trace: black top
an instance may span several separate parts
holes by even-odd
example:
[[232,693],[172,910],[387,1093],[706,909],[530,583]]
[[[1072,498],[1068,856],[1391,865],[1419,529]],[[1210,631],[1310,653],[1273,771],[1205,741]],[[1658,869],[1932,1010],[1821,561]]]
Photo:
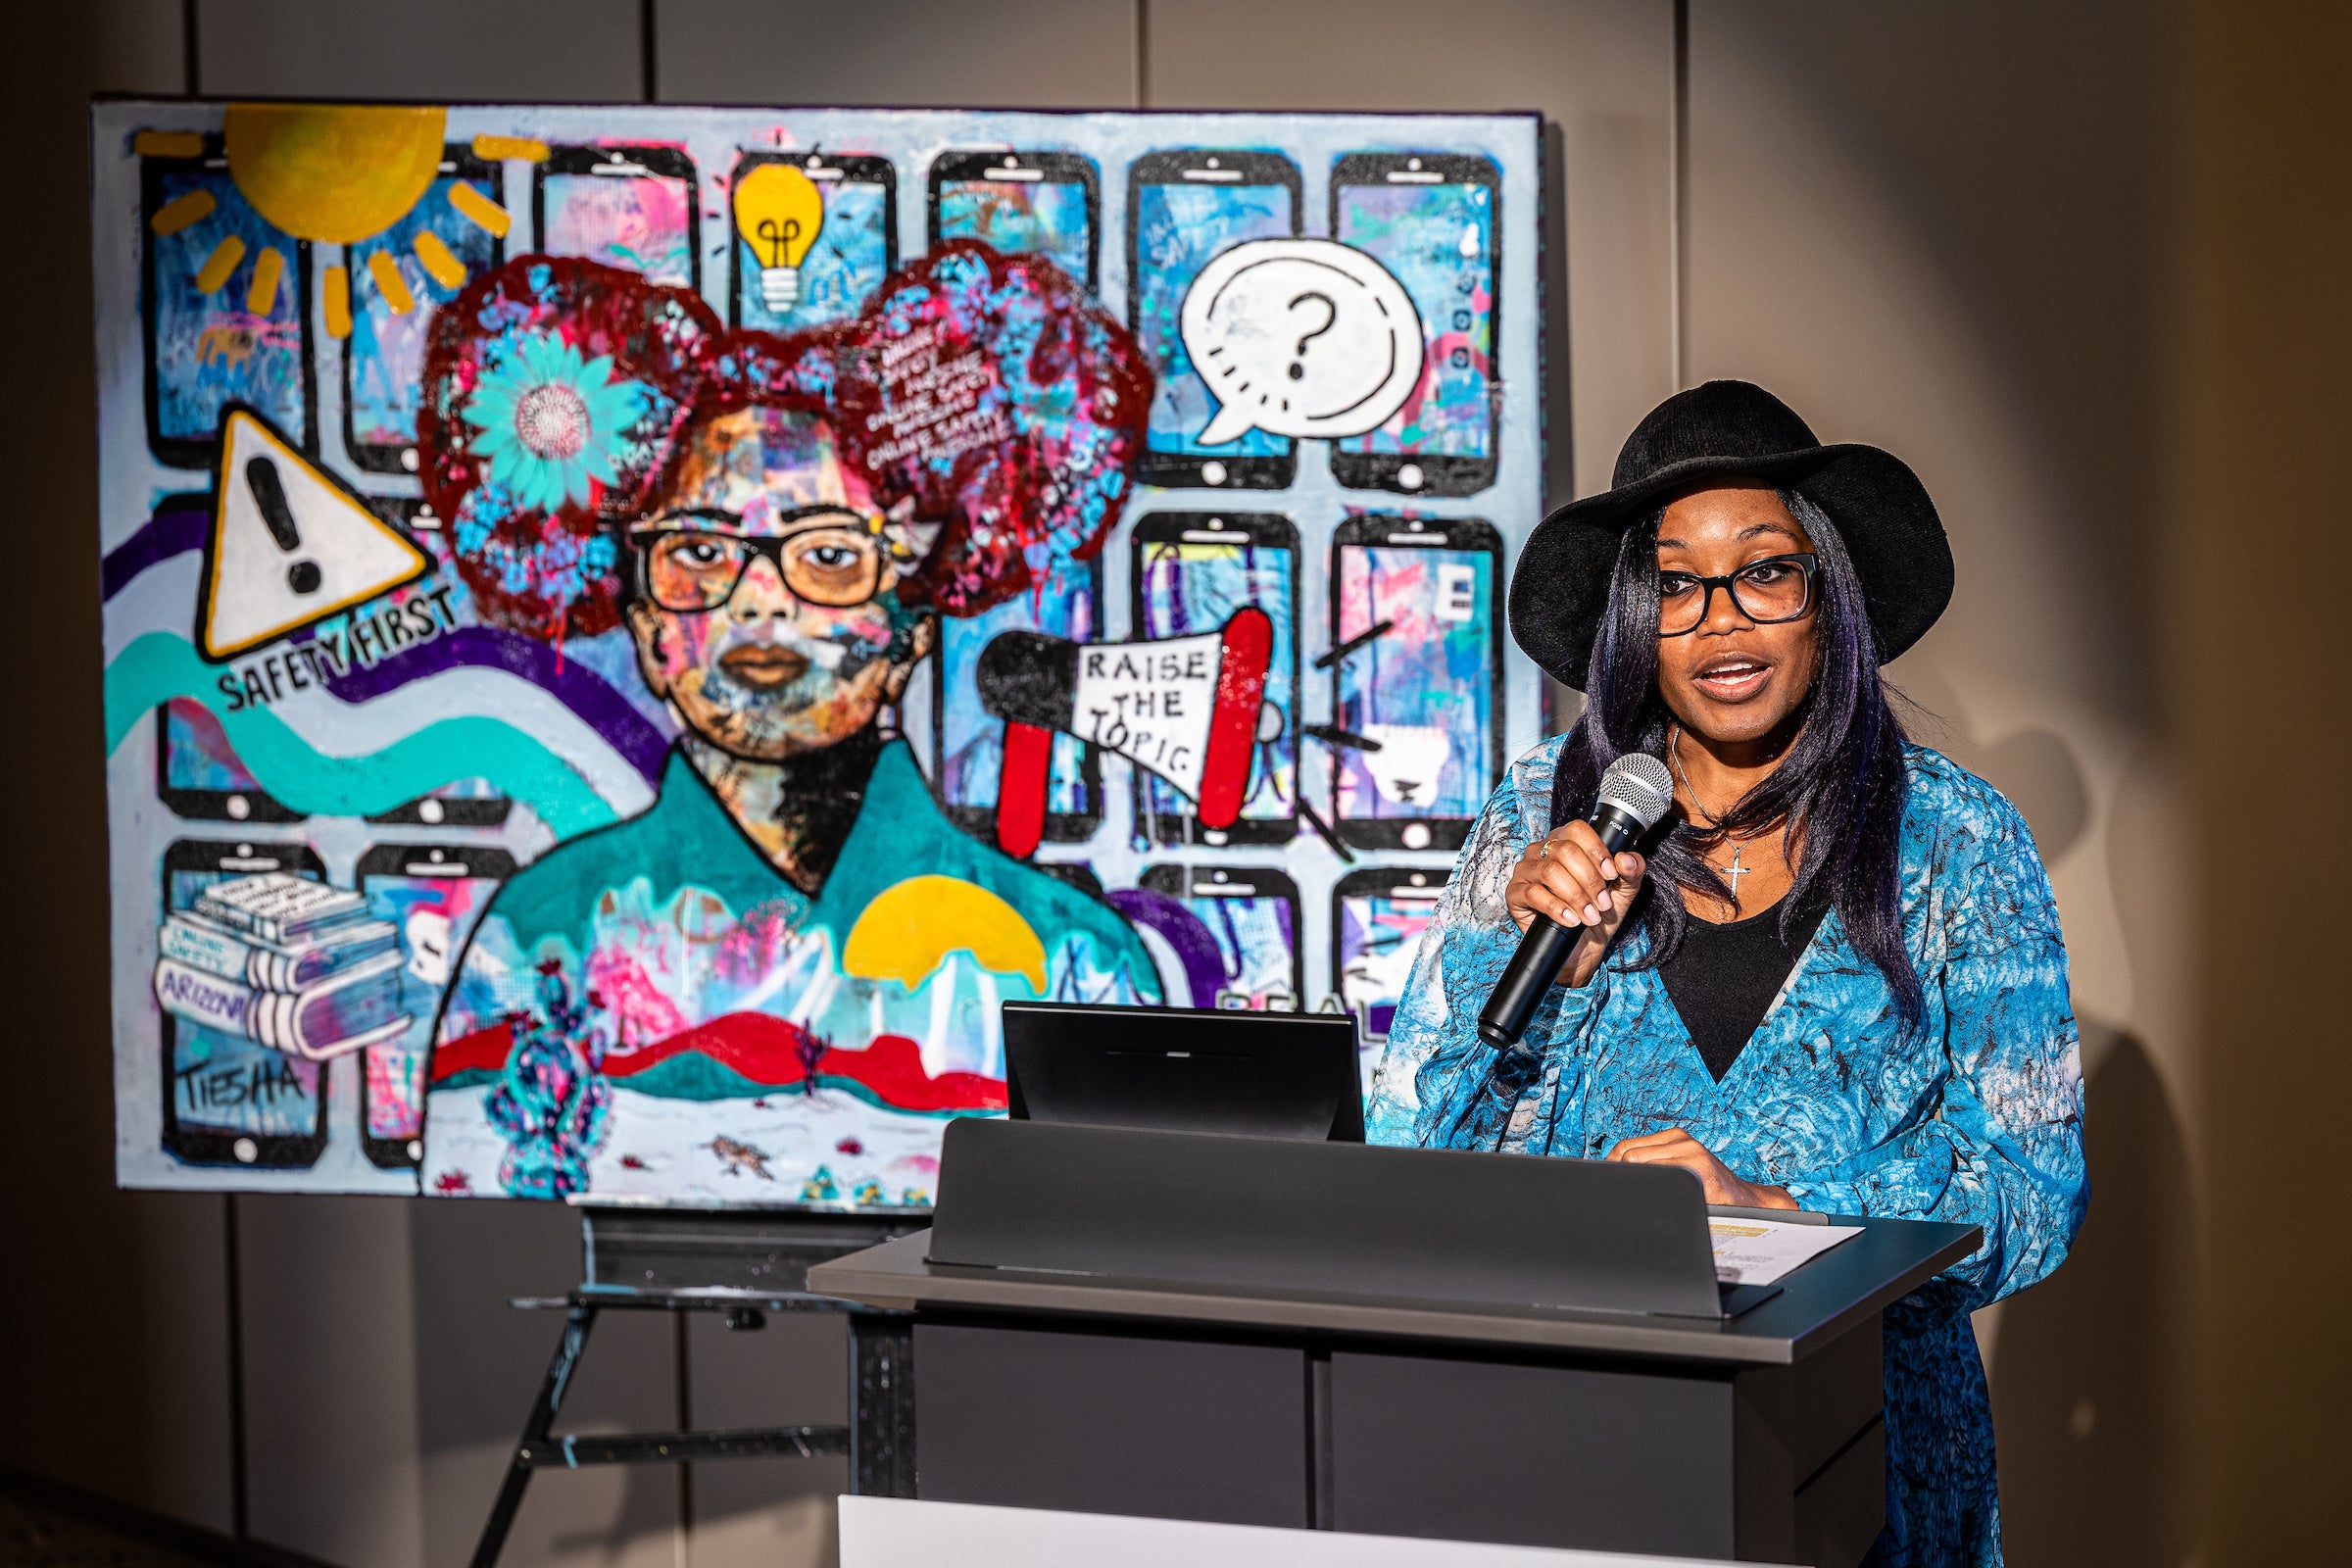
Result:
[[1827,910],[1824,903],[1800,911],[1785,943],[1778,924],[1786,899],[1758,914],[1733,922],[1712,924],[1693,917],[1687,920],[1684,937],[1673,956],[1659,965],[1660,976],[1696,1048],[1716,1082],[1722,1081],[1759,1026]]

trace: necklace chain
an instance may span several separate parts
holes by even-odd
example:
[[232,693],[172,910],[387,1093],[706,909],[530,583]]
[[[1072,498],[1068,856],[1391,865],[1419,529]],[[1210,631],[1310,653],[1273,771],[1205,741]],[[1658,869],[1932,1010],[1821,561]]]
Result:
[[1706,819],[1706,824],[1710,829],[1720,826],[1720,816],[1704,807],[1679,759],[1679,743],[1681,728],[1678,722],[1673,728],[1669,743],[1668,760],[1676,776],[1683,785],[1692,805]]
[[[1721,831],[1721,818],[1701,803],[1679,759],[1679,743],[1681,728],[1678,722],[1673,728],[1668,747],[1668,760],[1676,777],[1682,784],[1694,809],[1707,818],[1706,825],[1710,830]],[[1754,872],[1754,868],[1743,865],[1740,859],[1741,844],[1732,840],[1732,854],[1730,865],[1718,868],[1729,878],[1735,913],[1741,907],[1738,891],[1740,878]]]

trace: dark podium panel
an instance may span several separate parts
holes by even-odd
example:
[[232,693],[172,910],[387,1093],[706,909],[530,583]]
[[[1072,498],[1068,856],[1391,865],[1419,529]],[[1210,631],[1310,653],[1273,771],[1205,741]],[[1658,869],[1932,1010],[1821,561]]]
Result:
[[963,1119],[948,1128],[929,1257],[934,1263],[1028,1273],[1171,1279],[1210,1285],[1501,1306],[1544,1305],[1716,1320],[1726,1311],[1715,1279],[1702,1189],[1694,1176],[1671,1167],[1105,1127]]
[[1419,1355],[1336,1351],[1330,1356],[1331,1528],[1349,1532],[1541,1545],[1572,1542],[1582,1547],[1716,1558],[1734,1555],[1734,1392],[1728,1376],[1662,1376],[1580,1366],[1537,1366]]
[[[1672,1168],[1028,1124],[963,1124],[950,1134],[938,1227],[811,1269],[810,1288],[878,1308],[913,1310],[916,1495],[941,1499],[1446,1539],[1852,1568],[1880,1531],[1884,1511],[1883,1308],[1975,1250],[1978,1228],[1877,1219],[1775,1287],[1715,1296],[1695,1180]],[[1707,1311],[1693,1295],[1692,1266],[1703,1266]],[[1501,1194],[1508,1210],[1465,1212]]]
[[919,1496],[941,1500],[1273,1526],[1307,1527],[1308,1388],[1306,1356],[1293,1348],[1124,1335],[1053,1333],[918,1321],[914,1329]]
[[1830,1348],[1791,1368],[1747,1368],[1469,1359],[1436,1346],[1419,1354],[1336,1350],[1330,1354],[1330,1525],[1351,1532],[1699,1556],[1831,1564],[1857,1562],[1876,1535],[1884,1498],[1881,1330],[1874,1322],[1851,1329]]

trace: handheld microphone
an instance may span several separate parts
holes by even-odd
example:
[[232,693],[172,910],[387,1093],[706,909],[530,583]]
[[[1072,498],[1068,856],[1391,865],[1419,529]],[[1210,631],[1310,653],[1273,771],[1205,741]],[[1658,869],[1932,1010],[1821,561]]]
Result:
[[[1518,950],[1479,1016],[1480,1038],[1498,1050],[1517,1044],[1584,928],[1539,916],[1529,925]],[[1595,828],[1607,856],[1613,857],[1629,847],[1664,817],[1673,801],[1672,779],[1665,764],[1653,756],[1640,752],[1623,755],[1608,766],[1600,781],[1596,802],[1586,819]]]

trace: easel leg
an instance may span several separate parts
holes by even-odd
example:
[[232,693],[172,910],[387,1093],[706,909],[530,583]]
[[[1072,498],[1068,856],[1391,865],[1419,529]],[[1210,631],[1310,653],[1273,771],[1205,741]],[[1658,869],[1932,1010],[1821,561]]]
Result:
[[560,1343],[528,1418],[498,1495],[486,1521],[471,1561],[472,1568],[494,1568],[531,1477],[533,1455],[546,1443],[598,1310],[593,1305],[573,1304],[568,1310]]
[[851,1314],[851,1493],[910,1498],[916,1495],[913,1370],[910,1319],[901,1315],[858,1312]]

